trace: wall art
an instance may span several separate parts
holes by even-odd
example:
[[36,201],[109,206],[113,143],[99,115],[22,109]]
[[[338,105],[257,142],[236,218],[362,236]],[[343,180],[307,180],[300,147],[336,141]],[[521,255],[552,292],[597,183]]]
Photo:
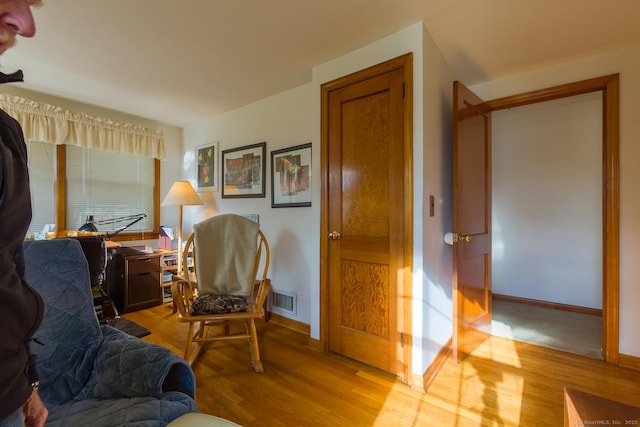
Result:
[[266,161],[266,142],[262,142],[256,144],[225,150],[222,151],[222,198],[254,198],[265,197]]
[[308,143],[283,149],[275,150],[271,152],[271,166],[272,208],[287,207],[302,207],[311,206],[311,166],[312,144]]

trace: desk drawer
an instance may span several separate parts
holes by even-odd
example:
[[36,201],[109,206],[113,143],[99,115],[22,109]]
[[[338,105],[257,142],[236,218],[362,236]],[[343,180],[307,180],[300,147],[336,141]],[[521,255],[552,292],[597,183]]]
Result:
[[113,258],[112,280],[110,282],[110,292],[119,311],[124,313],[163,304],[161,256],[154,254],[138,254],[129,256],[117,253]]
[[142,258],[135,258],[127,260],[127,268],[129,276],[153,272],[159,274],[161,270],[160,257],[154,256],[156,257]]

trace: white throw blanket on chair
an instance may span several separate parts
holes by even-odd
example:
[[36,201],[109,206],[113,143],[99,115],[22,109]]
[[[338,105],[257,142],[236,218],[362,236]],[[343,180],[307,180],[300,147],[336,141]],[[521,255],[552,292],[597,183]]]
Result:
[[218,295],[250,295],[254,280],[254,272],[259,224],[242,216],[233,214],[219,214],[194,225],[194,239],[196,255],[196,278],[201,295],[209,294]]

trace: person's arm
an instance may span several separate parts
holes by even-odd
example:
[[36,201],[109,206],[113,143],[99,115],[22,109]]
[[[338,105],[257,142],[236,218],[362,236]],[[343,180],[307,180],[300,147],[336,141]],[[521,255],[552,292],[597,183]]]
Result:
[[39,396],[37,386],[34,387],[31,395],[23,407],[23,414],[25,422],[25,427],[43,427],[48,415],[48,411]]
[[[47,419],[48,411],[39,396],[38,391],[39,381],[40,383],[39,371],[37,367],[37,355],[31,354],[30,343],[27,343],[26,348],[28,355],[28,366],[27,368],[28,380],[32,388],[32,392],[28,400],[23,406],[23,414],[25,421],[25,427],[42,427]],[[36,338],[30,340],[40,345],[43,343]]]
[[0,150],[0,205],[1,207],[4,196],[3,177],[4,177],[3,168],[3,164],[2,153]]

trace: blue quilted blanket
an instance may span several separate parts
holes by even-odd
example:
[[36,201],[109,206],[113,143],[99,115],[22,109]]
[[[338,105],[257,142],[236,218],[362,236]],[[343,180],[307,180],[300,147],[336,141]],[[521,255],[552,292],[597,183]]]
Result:
[[37,354],[41,380],[40,395],[50,411],[46,426],[89,426],[96,427],[135,426],[140,427],[163,426],[180,415],[198,410],[194,401],[195,379],[192,370],[184,360],[167,349],[138,339],[108,326],[100,326],[94,310],[87,263],[79,243],[71,239],[56,239],[45,241],[25,242],[26,279],[42,296],[45,302],[45,319],[35,335],[44,345],[32,344],[32,353]]

